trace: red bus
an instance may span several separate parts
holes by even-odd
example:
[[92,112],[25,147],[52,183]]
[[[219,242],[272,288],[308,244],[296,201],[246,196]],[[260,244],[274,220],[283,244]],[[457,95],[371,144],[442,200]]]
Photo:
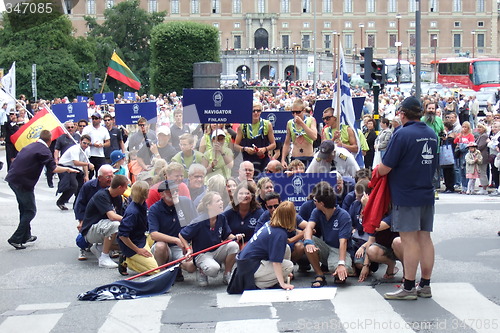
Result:
[[439,61],[437,75],[437,83],[439,83],[446,87],[468,88],[477,91],[485,87],[500,87],[500,59],[496,58],[476,58],[472,59],[468,58],[444,58]]

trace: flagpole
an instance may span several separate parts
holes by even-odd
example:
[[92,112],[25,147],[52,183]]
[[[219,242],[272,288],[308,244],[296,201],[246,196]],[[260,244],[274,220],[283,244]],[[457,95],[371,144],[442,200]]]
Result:
[[104,89],[104,85],[105,85],[108,75],[106,72],[105,76],[104,81],[103,81],[100,93],[102,94]]
[[16,103],[17,104],[21,106],[26,112],[26,113],[32,117],[35,116],[32,113],[27,110],[23,104],[19,102],[16,98],[2,86],[1,89],[4,92],[12,98]]
[[340,66],[341,62],[340,45],[340,34],[338,34],[337,43],[338,57],[337,68],[337,83],[336,81],[337,87],[337,103],[336,107],[337,119],[337,130],[340,131],[340,124],[341,120],[340,116],[341,112],[340,108],[341,102],[340,104],[341,94],[341,80],[340,75],[343,75],[343,71],[341,74]]

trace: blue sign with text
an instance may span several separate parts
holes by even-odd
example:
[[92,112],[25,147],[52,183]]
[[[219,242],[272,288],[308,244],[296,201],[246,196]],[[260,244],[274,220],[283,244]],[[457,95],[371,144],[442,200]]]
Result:
[[106,92],[108,93],[104,93],[94,94],[94,100],[96,104],[97,105],[114,104],[114,92]]
[[253,90],[237,89],[183,89],[183,122],[188,123],[251,123],[252,116],[253,96]]
[[128,103],[124,104],[115,104],[115,120],[117,125],[136,124],[139,118],[143,117],[147,119],[148,121],[156,117],[157,117],[156,107],[156,103]]
[[89,97],[85,96],[77,96],[77,102],[79,103],[86,102],[84,103],[88,102]]
[[62,124],[63,123],[70,120],[76,122],[82,119],[88,119],[87,103],[71,103],[67,104],[55,104],[51,107],[54,114],[59,120]]
[[124,99],[134,101],[136,100],[136,94],[133,92],[124,92],[124,96],[123,94]]
[[[327,108],[332,106],[332,102],[331,98],[326,100],[316,100],[314,107],[314,114],[313,114],[315,118],[318,123],[323,123],[322,119],[323,111]],[[359,121],[361,118],[362,110],[364,105],[365,97],[352,97],[353,106],[355,115],[356,122],[356,126],[359,126]]]
[[327,181],[334,189],[337,182],[337,176],[333,173],[324,173],[320,174],[314,173],[298,173],[289,175],[282,173],[275,173],[271,174],[263,174],[269,177],[274,183],[274,191],[280,194],[282,201],[290,201],[294,203],[297,211],[304,202],[307,201],[307,198],[316,184],[321,181]]
[[286,135],[286,127],[287,123],[292,117],[291,112],[281,112],[278,110],[271,111],[266,111],[262,112],[261,117],[270,121],[273,127],[274,135],[276,142],[284,142]]

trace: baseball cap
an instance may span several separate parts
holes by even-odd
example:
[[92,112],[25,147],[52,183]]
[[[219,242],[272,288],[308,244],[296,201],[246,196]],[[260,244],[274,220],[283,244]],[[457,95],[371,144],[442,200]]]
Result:
[[171,135],[170,129],[169,128],[165,126],[162,126],[158,128],[157,133],[158,134]]
[[323,141],[319,147],[318,156],[318,157],[322,159],[326,159],[330,157],[335,148],[335,146],[334,142],[330,140],[325,140],[327,141]]
[[167,190],[176,189],[178,188],[178,185],[175,183],[171,181],[166,180],[160,184],[158,188],[158,192],[160,192],[160,193]]
[[119,150],[113,150],[110,155],[111,163],[114,164],[119,161],[125,158],[126,155],[121,151]]
[[221,129],[216,129],[216,130],[212,132],[212,134],[211,138],[213,139],[219,136],[224,136],[224,137],[226,136],[225,132]]
[[95,117],[100,119],[101,118],[101,114],[98,112],[94,112],[91,117]]
[[400,108],[410,110],[414,110],[416,109],[421,110],[421,104],[419,100],[415,97],[414,96],[410,96],[403,100],[403,101]]

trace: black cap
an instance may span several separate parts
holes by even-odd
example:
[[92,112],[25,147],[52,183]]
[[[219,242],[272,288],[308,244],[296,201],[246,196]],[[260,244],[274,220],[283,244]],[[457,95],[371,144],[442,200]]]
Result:
[[167,181],[167,180],[160,184],[158,188],[158,192],[160,192],[160,193],[167,190],[169,191],[172,189],[177,189],[178,187],[179,186],[175,183],[171,181]]
[[420,101],[415,97],[414,96],[410,96],[405,99],[404,100],[401,104],[401,107],[402,109],[411,110],[417,111],[422,109]]
[[335,145],[333,141],[329,140],[324,140],[319,147],[318,157],[322,159],[326,159],[330,157],[335,148]]

